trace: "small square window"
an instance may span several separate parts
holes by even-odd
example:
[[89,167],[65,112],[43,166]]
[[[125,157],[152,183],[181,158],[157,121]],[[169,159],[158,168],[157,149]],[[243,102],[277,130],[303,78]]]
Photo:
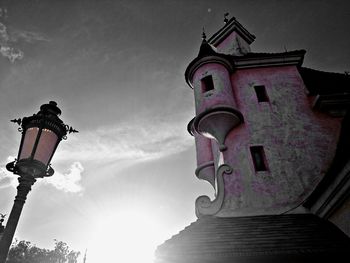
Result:
[[251,155],[253,160],[255,171],[266,171],[268,170],[267,167],[266,159],[263,147],[261,146],[252,146],[251,148],[250,146]]
[[203,93],[214,89],[214,85],[213,80],[211,75],[209,75],[201,79],[201,85],[202,91]]
[[268,102],[269,100],[269,98],[268,98],[265,86],[261,85],[257,86],[254,86],[254,87],[258,101],[259,102]]

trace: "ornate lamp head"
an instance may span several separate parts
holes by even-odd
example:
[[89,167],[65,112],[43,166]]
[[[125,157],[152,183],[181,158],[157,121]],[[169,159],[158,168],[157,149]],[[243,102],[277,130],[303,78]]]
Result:
[[47,104],[45,104],[40,107],[40,111],[32,116],[21,119],[10,120],[22,126],[18,130],[22,132],[22,136],[17,159],[13,162],[7,164],[6,169],[18,175],[28,174],[36,178],[48,176],[52,176],[54,172],[50,165],[50,162],[61,140],[66,138],[67,133],[78,132],[64,123],[59,117],[61,111],[57,106],[57,102],[51,101]]

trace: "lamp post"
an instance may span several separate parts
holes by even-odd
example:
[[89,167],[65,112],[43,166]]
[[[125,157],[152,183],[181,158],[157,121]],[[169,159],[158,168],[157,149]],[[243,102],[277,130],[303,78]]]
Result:
[[17,194],[0,243],[0,263],[5,263],[7,256],[18,222],[22,209],[28,194],[37,178],[52,176],[55,173],[50,164],[50,162],[61,140],[66,138],[67,133],[78,132],[64,123],[58,116],[61,114],[61,110],[57,107],[57,102],[52,101],[41,106],[40,111],[32,116],[21,119],[15,119],[11,121],[21,126],[18,130],[22,132],[22,136],[17,159],[11,162],[6,165],[7,170],[15,174],[19,175],[18,179],[19,183],[17,190]]

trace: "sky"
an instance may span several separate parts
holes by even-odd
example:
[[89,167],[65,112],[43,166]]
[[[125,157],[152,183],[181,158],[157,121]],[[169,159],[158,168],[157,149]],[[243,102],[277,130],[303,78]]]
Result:
[[257,38],[251,46],[252,52],[279,52],[303,49],[307,51],[303,66],[333,72],[350,71],[350,39],[349,35],[350,5],[347,0],[324,1],[320,0],[208,1],[169,0],[165,1],[107,0],[0,0],[0,207],[0,212],[9,214],[16,194],[17,178],[5,170],[5,165],[17,156],[20,137],[17,126],[8,120],[35,114],[42,104],[54,99],[62,111],[61,120],[80,131],[61,142],[52,161],[55,173],[51,178],[39,179],[32,188],[22,213],[15,237],[31,241],[41,247],[52,248],[55,239],[67,242],[70,247],[83,253],[87,248],[87,262],[106,262],[116,257],[127,263],[151,258],[154,248],[195,220],[194,201],[200,195],[212,195],[213,191],[208,184],[197,179],[194,174],[196,166],[194,140],[186,131],[186,125],[194,116],[194,103],[192,90],[185,83],[184,72],[189,62],[197,56],[204,26],[208,38],[223,26],[223,14],[228,12]]

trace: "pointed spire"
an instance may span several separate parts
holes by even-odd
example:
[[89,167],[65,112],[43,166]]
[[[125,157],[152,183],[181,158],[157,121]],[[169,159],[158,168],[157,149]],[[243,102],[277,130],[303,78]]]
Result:
[[198,57],[204,57],[202,56],[212,55],[216,54],[216,53],[207,41],[206,38],[205,28],[203,26],[202,31],[202,41],[198,55]]

